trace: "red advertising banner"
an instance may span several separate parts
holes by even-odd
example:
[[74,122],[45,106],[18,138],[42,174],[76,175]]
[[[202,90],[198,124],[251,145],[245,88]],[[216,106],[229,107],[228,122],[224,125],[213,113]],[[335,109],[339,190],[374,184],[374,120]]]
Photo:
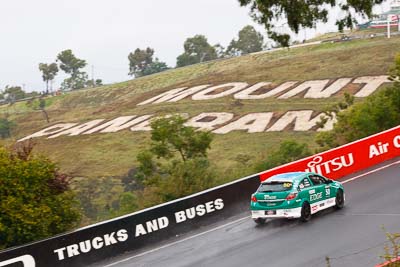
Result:
[[395,264],[400,264],[400,257],[396,257],[398,258],[395,258],[391,260],[385,262],[381,264],[376,265],[375,267],[385,267],[385,266],[389,267],[394,266],[394,267],[396,266],[400,266]]
[[352,173],[359,171],[395,157],[400,156],[400,125],[391,129],[342,146],[290,163],[268,170],[260,174],[261,181],[265,180],[273,175],[286,172],[307,171],[318,173],[332,179],[337,179]]

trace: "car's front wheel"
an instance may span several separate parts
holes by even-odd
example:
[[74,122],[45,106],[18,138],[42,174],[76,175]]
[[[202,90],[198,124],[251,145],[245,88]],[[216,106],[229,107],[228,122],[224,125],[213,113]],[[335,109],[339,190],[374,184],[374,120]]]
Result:
[[339,189],[337,192],[336,197],[336,203],[335,207],[338,209],[342,209],[344,206],[344,195],[343,190]]
[[266,220],[265,218],[256,218],[258,219],[254,219],[254,221],[257,225],[261,225],[265,224]]
[[304,202],[302,206],[301,212],[301,216],[300,219],[302,222],[306,222],[310,220],[311,218],[311,208],[309,203],[308,202]]

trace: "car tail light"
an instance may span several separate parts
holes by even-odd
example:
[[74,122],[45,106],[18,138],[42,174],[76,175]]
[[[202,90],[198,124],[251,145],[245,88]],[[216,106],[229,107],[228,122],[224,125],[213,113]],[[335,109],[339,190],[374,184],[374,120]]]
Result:
[[286,200],[291,200],[297,197],[297,193],[291,193],[287,196]]
[[255,196],[253,195],[251,198],[252,203],[253,202],[257,202],[257,200]]

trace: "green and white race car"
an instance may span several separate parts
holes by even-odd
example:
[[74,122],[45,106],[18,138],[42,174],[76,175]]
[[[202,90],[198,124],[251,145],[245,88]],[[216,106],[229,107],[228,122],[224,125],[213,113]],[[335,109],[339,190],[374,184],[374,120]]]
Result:
[[344,189],[341,183],[324,177],[318,174],[309,172],[292,172],[275,175],[262,182],[257,190],[251,197],[250,209],[253,220],[258,224],[264,224],[267,218],[299,218],[303,221],[309,221],[312,214],[324,209],[335,206],[338,209],[343,208],[345,199]]

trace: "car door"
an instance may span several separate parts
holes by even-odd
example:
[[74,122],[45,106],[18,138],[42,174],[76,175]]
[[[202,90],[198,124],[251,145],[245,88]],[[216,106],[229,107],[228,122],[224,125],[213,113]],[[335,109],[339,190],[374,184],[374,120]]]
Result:
[[309,199],[311,207],[311,212],[314,213],[321,209],[323,209],[324,203],[317,203],[324,200],[325,200],[326,196],[325,185],[324,179],[320,176],[313,174],[312,174],[307,177],[311,180],[312,185],[309,190]]
[[332,184],[328,182],[329,180],[322,176],[318,176],[323,180],[324,186],[325,198],[323,199],[328,199],[336,196],[336,192],[335,188],[330,185]]
[[305,200],[308,202],[309,202],[309,190],[312,189],[312,185],[308,177],[305,177],[299,184],[298,188],[299,196],[300,199]]

